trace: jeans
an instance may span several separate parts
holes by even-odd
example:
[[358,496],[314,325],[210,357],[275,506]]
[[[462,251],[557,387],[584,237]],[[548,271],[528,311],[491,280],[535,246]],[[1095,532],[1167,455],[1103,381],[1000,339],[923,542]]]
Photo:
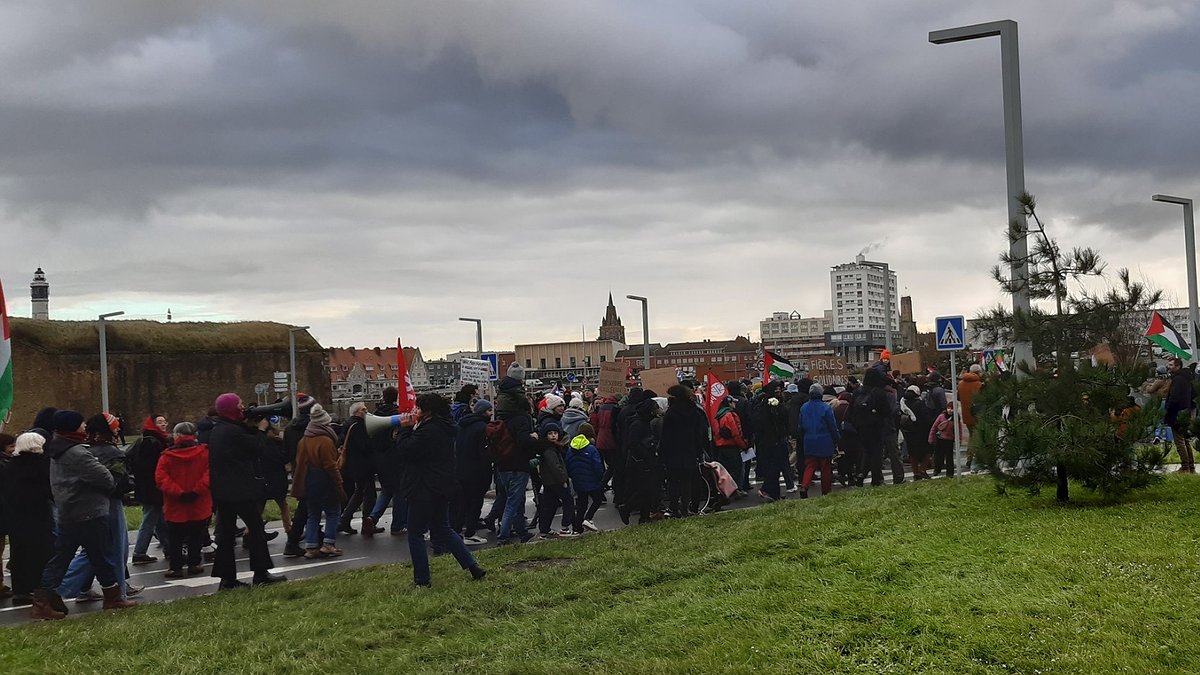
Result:
[[528,534],[524,511],[525,501],[524,497],[530,475],[522,471],[501,471],[498,475],[501,484],[503,484],[506,498],[503,516],[498,536],[502,540],[511,537],[514,532],[520,537]]
[[427,585],[431,582],[427,548],[424,539],[424,534],[428,529],[433,546],[450,552],[463,569],[469,569],[476,566],[476,561],[463,542],[462,538],[449,527],[449,501],[446,497],[438,495],[423,495],[412,497],[409,501],[409,528],[407,539],[413,564],[414,584]]
[[390,527],[390,533],[397,533],[406,528],[408,524],[408,508],[407,501],[391,486],[384,486],[381,490],[370,515],[373,521],[378,523],[390,501],[392,508],[392,517]]
[[54,552],[42,574],[39,588],[54,591],[61,585],[70,564],[77,550],[82,547],[102,588],[110,588],[118,583],[118,575],[124,577],[124,570],[115,570],[110,560],[111,534],[106,516],[74,523],[59,523]]
[[201,565],[202,559],[201,551],[207,532],[207,520],[199,520],[175,523],[171,522],[166,523],[170,534],[170,553],[169,557],[170,569],[176,571],[181,571],[185,562],[184,552],[185,545],[187,550],[186,563],[188,567],[197,567]]
[[306,547],[310,549],[318,548],[321,544],[320,531],[320,516],[325,515],[324,538],[323,543],[331,545],[335,544],[340,513],[339,504],[336,495],[330,494],[319,500],[308,499],[308,515],[306,531]]
[[211,576],[227,581],[236,580],[237,574],[235,557],[236,520],[240,517],[247,527],[246,541],[249,547],[249,565],[256,574],[266,574],[273,567],[265,538],[265,530],[257,500],[245,501],[221,501],[215,502],[217,516],[216,521],[216,540],[217,550]]
[[552,530],[553,517],[561,505],[563,513],[563,529],[574,523],[575,519],[573,505],[569,488],[563,485],[555,485],[545,484],[539,506],[539,529],[542,534],[547,534]]
[[[105,521],[110,536],[105,555],[117,575],[122,597],[126,596],[126,558],[128,551],[128,534],[123,505],[120,499],[110,499],[110,509]],[[66,598],[76,597],[91,586],[95,573],[86,550],[76,554],[70,562],[65,575],[58,588],[59,596]]]
[[144,504],[142,508],[143,518],[136,539],[133,554],[138,555],[146,555],[151,541],[151,536],[156,536],[165,550],[169,550],[168,545],[169,538],[161,504]]

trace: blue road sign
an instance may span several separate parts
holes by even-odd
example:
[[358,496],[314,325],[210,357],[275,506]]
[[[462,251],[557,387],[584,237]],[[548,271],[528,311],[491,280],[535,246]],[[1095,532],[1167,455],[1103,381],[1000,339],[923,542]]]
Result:
[[489,363],[491,372],[489,380],[494,382],[498,380],[498,353],[481,353],[481,359]]
[[954,316],[937,317],[935,321],[935,338],[938,351],[959,351],[966,348],[966,330],[964,316]]
[[569,373],[568,372],[567,377],[568,382],[574,383],[577,381],[577,377],[575,373]]

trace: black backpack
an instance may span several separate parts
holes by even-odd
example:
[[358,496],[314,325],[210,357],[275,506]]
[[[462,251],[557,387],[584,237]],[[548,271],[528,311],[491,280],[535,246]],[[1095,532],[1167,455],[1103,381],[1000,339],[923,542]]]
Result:
[[510,462],[516,455],[516,443],[506,423],[501,420],[494,420],[487,423],[484,436],[485,440],[485,453],[493,462]]

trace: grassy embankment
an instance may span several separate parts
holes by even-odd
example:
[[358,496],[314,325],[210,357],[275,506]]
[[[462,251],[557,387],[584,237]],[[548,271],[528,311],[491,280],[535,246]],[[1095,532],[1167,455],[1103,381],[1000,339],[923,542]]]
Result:
[[1200,671],[1193,637],[1200,631],[1197,519],[1200,511],[1200,479],[1170,476],[1165,483],[1120,505],[1079,504],[1062,507],[1045,497],[998,496],[986,478],[931,482],[849,493],[551,543],[491,550],[480,556],[490,576],[475,584],[446,557],[435,560],[433,589],[413,591],[409,567],[395,565],[60,622],[0,630],[0,672],[629,672],[804,672],[1075,673]]

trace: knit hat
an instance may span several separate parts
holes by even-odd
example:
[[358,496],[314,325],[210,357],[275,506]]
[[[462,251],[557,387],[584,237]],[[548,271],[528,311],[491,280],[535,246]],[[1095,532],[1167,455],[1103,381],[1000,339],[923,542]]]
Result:
[[585,422],[580,424],[578,428],[578,434],[586,437],[589,439],[594,439],[596,434],[594,428],[589,422]]
[[53,417],[53,427],[52,431],[57,432],[67,432],[65,433],[77,432],[84,421],[84,416],[76,411],[70,410],[58,410]]
[[317,403],[314,397],[301,393],[297,393],[296,410],[296,415],[297,417],[308,414],[313,406]]
[[884,349],[879,356],[881,360],[890,360],[892,356],[890,350]]
[[507,376],[519,380],[524,380],[525,378],[524,368],[517,363],[515,362],[510,364],[507,370]]
[[242,401],[236,393],[224,393],[217,397],[215,401],[214,407],[220,417],[235,421],[243,419]]
[[42,454],[45,439],[41,434],[30,432],[26,432],[21,434],[16,438],[14,456],[21,454]]
[[479,399],[472,408],[472,412],[475,414],[482,414],[493,408],[493,404],[489,401],[485,399]]
[[977,363],[971,365],[969,369],[970,372],[978,374],[982,373],[982,367]]
[[332,416],[319,404],[314,403],[309,412],[310,418],[310,424],[323,425],[328,425],[332,423]]
[[824,396],[824,386],[817,383],[813,383],[809,388],[809,392],[810,398],[820,398]]
[[114,416],[104,413],[99,413],[86,421],[85,428],[87,434],[102,437],[115,436],[119,428],[119,423]]
[[195,436],[197,432],[197,428],[194,423],[185,421],[178,423],[173,429],[174,436]]
[[568,407],[572,408],[581,409],[581,410],[585,408],[585,404],[582,398],[577,396],[573,396],[568,406]]
[[562,428],[558,423],[554,422],[548,422],[543,426],[541,430],[543,434],[547,434],[551,431],[558,432],[561,437],[562,432]]
[[550,394],[545,397],[546,403],[545,409],[552,410],[560,406],[565,406],[565,403],[562,397],[552,394]]

